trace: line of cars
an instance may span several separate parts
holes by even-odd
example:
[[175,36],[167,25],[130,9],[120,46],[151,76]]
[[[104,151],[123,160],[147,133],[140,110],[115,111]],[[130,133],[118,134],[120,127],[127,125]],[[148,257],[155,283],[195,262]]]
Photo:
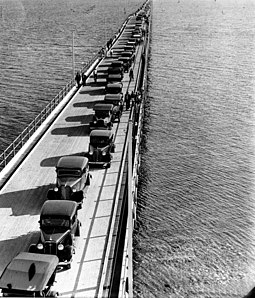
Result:
[[100,165],[104,167],[110,167],[112,157],[111,153],[115,151],[114,139],[114,135],[111,131],[113,124],[116,120],[120,121],[124,105],[124,98],[122,90],[123,86],[122,81],[124,77],[124,72],[128,72],[128,71],[135,59],[136,47],[140,42],[142,38],[142,15],[138,15],[129,19],[129,21],[117,42],[113,46],[110,51],[110,56],[105,59],[108,63],[105,91],[105,96],[103,102],[95,104],[94,109],[94,113],[92,121],[90,123],[90,131],[91,129],[90,137],[89,150],[86,156],[88,159],[90,164],[95,165]]
[[[30,245],[29,252],[20,252],[7,266],[0,277],[0,288],[4,297],[56,297],[60,294],[51,290],[52,285],[54,284],[56,273],[59,268],[64,268],[69,269],[71,266],[72,257],[75,251],[75,237],[80,236],[80,228],[81,224],[78,218],[78,210],[82,208],[83,201],[86,191],[90,184],[91,175],[89,171],[89,166],[97,166],[110,167],[113,152],[115,151],[114,134],[112,130],[113,124],[117,118],[119,122],[123,109],[123,105],[122,80],[124,76],[124,71],[131,66],[135,56],[135,48],[139,37],[135,37],[135,45],[133,39],[138,33],[132,24],[127,26],[123,33],[125,38],[120,37],[120,41],[114,49],[114,58],[108,69],[105,90],[106,93],[103,102],[95,105],[93,119],[90,123],[90,138],[88,152],[83,156],[64,156],[59,159],[56,168],[56,181],[54,187],[49,189],[47,195],[47,199],[44,203],[41,209],[39,222],[40,232],[40,236],[37,242]],[[124,50],[116,51],[123,41]],[[132,34],[125,32],[132,28]]]

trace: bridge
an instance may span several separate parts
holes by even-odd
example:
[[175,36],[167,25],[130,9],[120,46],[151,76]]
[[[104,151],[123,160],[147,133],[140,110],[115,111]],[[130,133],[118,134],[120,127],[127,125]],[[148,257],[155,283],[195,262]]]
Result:
[[[146,88],[147,62],[150,24],[148,17],[141,25],[145,34],[136,47],[135,58],[132,67],[134,71],[134,80],[130,79],[128,72],[124,73],[123,82],[123,94],[133,91],[141,93],[141,101],[138,106],[134,104],[126,111],[125,106],[120,121],[113,124],[114,139],[116,146],[110,168],[90,168],[91,182],[87,190],[82,209],[78,210],[78,216],[82,225],[80,233],[75,242],[75,251],[70,269],[66,270],[62,268],[57,274],[54,289],[64,297],[132,297],[132,233],[135,216],[138,176],[140,162],[139,153],[143,112],[143,104],[146,97]],[[136,22],[136,14],[129,16],[113,40],[111,46],[102,53],[102,57],[98,57],[86,71],[87,78],[86,85],[78,88],[74,86],[66,93],[62,100],[50,113],[10,161],[6,162],[0,174],[0,224],[1,228],[0,239],[0,274],[15,255],[22,251],[28,251],[30,245],[37,242],[40,234],[38,221],[41,208],[47,197],[47,190],[55,185],[56,177],[55,166],[61,156],[84,155],[88,151],[89,143],[89,123],[92,119],[94,104],[104,101],[105,87],[108,65],[117,57],[121,47],[129,38],[128,32]],[[149,6],[147,2],[141,8],[149,17]],[[98,79],[94,82],[92,72],[97,67]]]

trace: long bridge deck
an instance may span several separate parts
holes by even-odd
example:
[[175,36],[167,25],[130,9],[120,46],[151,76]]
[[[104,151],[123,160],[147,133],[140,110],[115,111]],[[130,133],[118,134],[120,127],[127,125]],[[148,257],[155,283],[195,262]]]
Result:
[[[89,142],[89,123],[92,119],[93,107],[95,103],[103,101],[105,93],[105,76],[107,69],[106,62],[112,59],[108,57],[101,61],[98,67],[98,80],[96,84],[91,76],[87,80],[87,84],[79,89],[39,141],[7,181],[0,191],[0,274],[15,255],[22,251],[28,251],[29,246],[33,243],[37,243],[40,234],[38,221],[41,208],[46,199],[47,190],[54,185],[56,180],[55,166],[60,157],[68,155],[83,155],[88,150]],[[112,211],[118,199],[120,189],[117,189],[123,150],[128,126],[130,110],[124,109],[120,122],[114,123],[112,130],[114,131],[116,148],[110,168],[106,169],[89,169],[92,176],[91,183],[87,190],[82,209],[78,211],[78,217],[82,224],[80,237],[76,237],[76,249],[70,270],[60,270],[57,274],[54,287],[62,296],[71,297],[97,297],[100,293],[100,285],[102,281],[106,256],[106,248],[109,243],[109,228],[114,220]],[[136,79],[138,74],[142,51],[143,43],[136,47],[136,59],[133,65],[135,79],[130,81],[128,73],[124,73],[123,84],[123,94],[135,90]],[[118,47],[118,40],[113,47]]]

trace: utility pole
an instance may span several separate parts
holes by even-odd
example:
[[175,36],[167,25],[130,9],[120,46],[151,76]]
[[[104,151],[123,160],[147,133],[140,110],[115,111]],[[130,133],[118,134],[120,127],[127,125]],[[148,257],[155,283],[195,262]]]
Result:
[[75,78],[75,60],[74,45],[74,31],[72,31],[72,66],[73,74],[73,78]]

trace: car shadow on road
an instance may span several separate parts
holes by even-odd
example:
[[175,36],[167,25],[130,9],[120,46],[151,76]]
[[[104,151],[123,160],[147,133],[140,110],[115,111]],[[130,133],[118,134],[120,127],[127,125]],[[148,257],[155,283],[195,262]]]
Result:
[[82,115],[74,116],[70,116],[65,119],[66,122],[79,122],[81,124],[89,124],[90,120],[91,122],[93,117],[92,114],[88,115]]
[[94,105],[98,103],[102,103],[104,101],[100,100],[93,100],[93,101],[77,102],[73,104],[73,107],[76,108],[84,108],[93,109]]
[[65,135],[69,137],[78,136],[88,136],[90,132],[90,130],[89,123],[87,124],[76,126],[62,127],[53,129],[51,132],[52,135]]
[[85,156],[85,152],[86,154],[85,150],[84,152],[78,152],[74,154],[66,155],[56,156],[48,158],[45,159],[41,161],[40,166],[43,167],[53,167],[55,168],[60,158],[64,156]]
[[34,232],[30,232],[26,234],[9,239],[0,241],[0,250],[1,254],[0,263],[0,275],[1,275],[4,269],[13,258],[19,253],[23,251],[29,252],[28,251],[29,247],[31,243],[36,243],[40,235],[39,227],[39,223],[38,225],[38,231]]
[[101,89],[87,90],[81,91],[78,93],[83,94],[89,94],[91,96],[95,96],[104,95],[105,93],[105,89],[103,88],[99,88]]
[[41,207],[46,199],[48,190],[51,185],[44,185],[33,189],[29,189],[10,192],[7,192],[0,195],[0,215],[2,211],[1,209],[5,209],[3,216],[19,216],[28,215],[32,216],[35,215],[39,215]]

